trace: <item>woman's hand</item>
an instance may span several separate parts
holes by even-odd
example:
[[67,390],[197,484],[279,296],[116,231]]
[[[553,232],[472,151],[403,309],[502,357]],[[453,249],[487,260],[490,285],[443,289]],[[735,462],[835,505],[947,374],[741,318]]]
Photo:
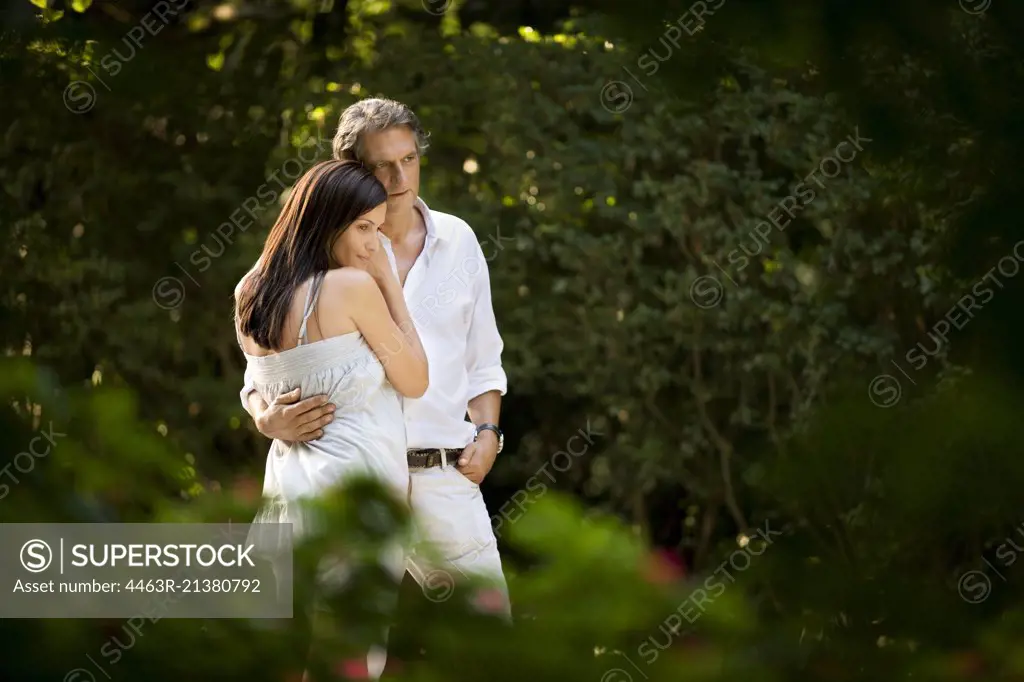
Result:
[[392,268],[385,249],[381,244],[371,255],[368,261],[364,261],[367,271],[381,287],[397,278]]

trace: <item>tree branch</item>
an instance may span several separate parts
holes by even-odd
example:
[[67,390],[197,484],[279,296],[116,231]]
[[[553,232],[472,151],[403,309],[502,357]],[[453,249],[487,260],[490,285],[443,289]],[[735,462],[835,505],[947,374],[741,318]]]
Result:
[[[702,368],[700,352],[695,344],[692,353],[693,363],[694,381],[692,389],[702,425],[719,452],[722,478],[724,487],[724,501],[741,533],[747,529],[748,525],[736,500],[731,477],[731,462],[733,451],[731,443],[724,438],[709,416],[704,398],[704,387],[702,379]],[[701,327],[698,322],[698,338]]]
[[719,507],[721,504],[721,495],[717,495],[709,501],[704,513],[701,526],[701,533],[694,557],[694,568],[697,569],[702,566],[708,551],[708,547],[715,528],[717,524],[717,516]]

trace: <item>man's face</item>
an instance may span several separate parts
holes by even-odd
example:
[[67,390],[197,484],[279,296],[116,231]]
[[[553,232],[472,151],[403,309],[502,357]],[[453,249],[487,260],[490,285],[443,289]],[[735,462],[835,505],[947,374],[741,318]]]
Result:
[[388,213],[400,214],[404,211],[411,211],[418,194],[420,178],[420,163],[414,133],[405,125],[365,134],[362,142],[363,148],[363,161],[388,191],[387,206]]

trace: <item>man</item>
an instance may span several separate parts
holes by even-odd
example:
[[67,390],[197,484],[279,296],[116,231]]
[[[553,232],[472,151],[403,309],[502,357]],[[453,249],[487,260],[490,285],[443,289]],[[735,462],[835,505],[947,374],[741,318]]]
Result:
[[[479,485],[491,469],[504,441],[498,425],[501,399],[508,385],[500,358],[503,347],[493,312],[486,258],[472,230],[462,219],[430,209],[419,197],[420,157],[426,148],[428,135],[413,112],[406,105],[387,99],[365,99],[344,110],[333,144],[334,158],[357,160],[373,171],[388,191],[386,220],[381,229],[383,245],[400,282],[429,363],[429,388],[420,399],[403,398],[410,473],[409,501],[421,541],[431,544],[443,559],[439,565],[421,549],[410,554],[406,567],[424,590],[448,591],[451,582],[472,575],[493,579],[498,591],[487,593],[488,607],[510,620],[510,606],[496,541]],[[297,390],[267,405],[247,382],[241,398],[263,436],[289,441],[304,441],[319,437],[321,428],[333,419],[326,396],[311,396],[300,401]]]

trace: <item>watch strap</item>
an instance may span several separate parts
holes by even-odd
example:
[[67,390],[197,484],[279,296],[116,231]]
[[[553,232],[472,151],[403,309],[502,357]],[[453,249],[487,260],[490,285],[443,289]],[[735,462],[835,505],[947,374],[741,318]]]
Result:
[[481,432],[486,430],[494,432],[498,439],[499,443],[499,453],[503,446],[503,434],[498,425],[487,423],[476,426],[476,437],[478,437]]

